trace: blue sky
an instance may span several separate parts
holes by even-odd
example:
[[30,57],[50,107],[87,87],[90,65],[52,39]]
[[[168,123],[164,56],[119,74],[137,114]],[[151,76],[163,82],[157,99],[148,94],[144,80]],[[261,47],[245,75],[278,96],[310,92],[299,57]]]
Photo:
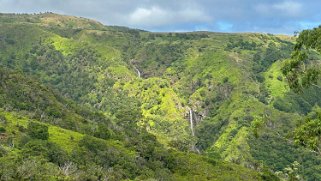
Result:
[[296,31],[317,26],[321,23],[321,0],[0,0],[0,12],[5,13],[35,13],[48,11],[63,14],[79,16],[97,20],[107,25],[116,25],[125,26],[152,31],[171,31],[175,32],[186,31],[205,31],[228,32],[260,32],[282,34],[292,34]]

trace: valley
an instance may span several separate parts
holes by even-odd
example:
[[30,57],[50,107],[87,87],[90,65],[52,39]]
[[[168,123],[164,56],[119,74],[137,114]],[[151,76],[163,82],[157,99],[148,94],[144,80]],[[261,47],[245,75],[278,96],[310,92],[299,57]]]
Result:
[[[31,177],[37,180],[250,180],[321,180],[321,155],[316,151],[320,146],[318,133],[309,137],[305,137],[309,125],[304,125],[304,120],[318,120],[320,115],[321,97],[320,80],[313,82],[314,86],[303,86],[298,93],[289,78],[295,74],[285,74],[285,67],[292,65],[293,53],[300,39],[291,36],[255,33],[225,33],[203,32],[177,33],[157,33],[123,27],[107,26],[93,20],[50,13],[37,14],[0,14],[0,108],[0,140],[0,180],[23,180]],[[315,49],[307,53],[315,61],[310,67],[320,64],[321,56],[319,47],[310,47]]]

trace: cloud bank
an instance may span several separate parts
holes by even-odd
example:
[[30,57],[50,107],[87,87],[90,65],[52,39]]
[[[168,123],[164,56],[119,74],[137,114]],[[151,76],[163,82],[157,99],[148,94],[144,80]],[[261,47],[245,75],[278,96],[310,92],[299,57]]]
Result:
[[126,26],[153,31],[195,31],[199,30],[233,32],[262,32],[291,34],[295,31],[299,31],[303,29],[312,27],[321,24],[321,14],[319,9],[321,6],[321,1],[317,0],[310,0],[308,1],[300,0],[233,0],[148,0],[69,0],[0,0],[0,12],[5,13],[35,13],[48,11],[58,13],[85,17],[95,19],[107,25],[117,25]]

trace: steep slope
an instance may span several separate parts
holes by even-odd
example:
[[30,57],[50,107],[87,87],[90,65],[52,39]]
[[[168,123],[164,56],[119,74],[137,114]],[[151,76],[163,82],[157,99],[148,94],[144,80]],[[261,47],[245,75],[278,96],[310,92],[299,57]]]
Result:
[[20,180],[32,178],[36,180],[92,180],[107,179],[111,180],[132,179],[146,179],[150,178],[172,180],[219,180],[233,178],[240,180],[247,180],[252,179],[261,180],[262,176],[258,173],[241,167],[202,156],[165,149],[151,135],[140,129],[133,123],[126,122],[126,115],[113,119],[87,108],[82,108],[60,96],[41,84],[17,72],[13,72],[0,67],[0,78],[1,82],[0,89],[1,104],[0,113],[0,180]]

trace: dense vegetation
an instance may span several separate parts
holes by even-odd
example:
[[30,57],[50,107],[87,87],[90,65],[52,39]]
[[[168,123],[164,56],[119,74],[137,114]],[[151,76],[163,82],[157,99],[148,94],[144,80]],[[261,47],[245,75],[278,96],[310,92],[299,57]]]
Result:
[[[306,92],[306,88],[318,90],[318,95],[320,95],[320,88],[321,90],[320,81],[321,81],[320,77],[321,73],[320,58],[319,54],[321,51],[320,43],[321,31],[321,27],[310,30],[306,30],[302,31],[297,39],[297,43],[295,47],[293,55],[293,59],[286,64],[283,68],[283,72],[287,77],[289,84],[294,91],[301,92]],[[295,131],[295,140],[298,144],[309,148],[317,152],[320,156],[321,150],[321,144],[320,140],[321,134],[321,116],[320,103],[316,102],[311,112],[306,115],[304,120],[302,120],[298,127]]]
[[[293,37],[259,34],[232,34],[203,32],[185,33],[153,33],[121,27],[108,27],[94,21],[81,18],[46,13],[35,15],[24,15],[0,14],[0,180],[21,180],[25,179],[42,180],[144,180],[152,179],[163,180],[321,180],[320,133],[320,109],[321,103],[320,88],[317,84],[317,71],[301,71],[303,64],[295,64],[302,53],[296,53],[291,57],[293,49],[297,52],[305,51],[309,61],[303,60],[307,68],[320,64],[319,46],[311,42],[318,34],[302,32],[296,41]],[[190,119],[194,126],[195,136],[191,132]],[[292,79],[296,74],[299,84]]]

